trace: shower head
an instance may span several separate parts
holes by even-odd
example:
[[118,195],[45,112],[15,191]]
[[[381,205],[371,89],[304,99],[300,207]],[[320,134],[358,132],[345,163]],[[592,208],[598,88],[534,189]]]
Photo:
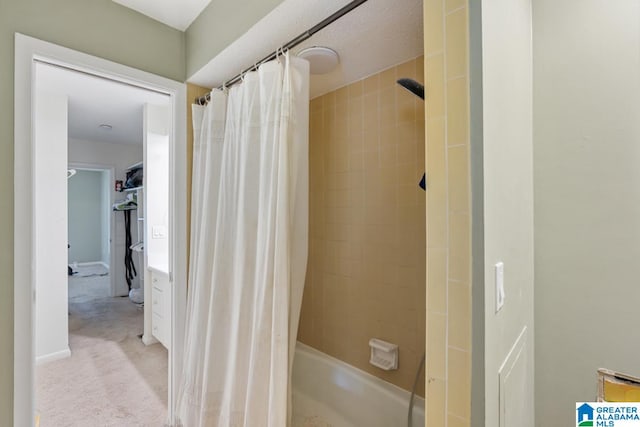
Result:
[[[415,95],[424,100],[424,86],[412,79],[406,78],[402,78],[398,80],[397,79],[397,83]],[[419,183],[419,187],[426,191],[426,174],[422,174],[424,175]],[[409,415],[409,419],[411,419],[411,415]]]
[[397,83],[417,96],[424,100],[424,86],[412,79],[406,78],[402,78],[398,80],[397,79]]

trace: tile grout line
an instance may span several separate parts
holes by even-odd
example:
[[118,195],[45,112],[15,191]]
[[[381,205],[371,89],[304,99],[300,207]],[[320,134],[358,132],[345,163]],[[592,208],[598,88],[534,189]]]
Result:
[[449,82],[453,81],[458,80],[466,79],[467,75],[468,74],[459,74],[461,75],[457,75],[447,78],[446,81]]
[[425,55],[425,59],[430,59],[440,55],[443,55],[444,53],[444,49],[440,49],[442,50],[435,51]]
[[466,9],[467,5],[465,4],[461,5],[463,6],[459,6],[449,11],[444,11],[444,13],[445,17],[456,13],[462,10]]
[[465,418],[453,413],[448,413],[447,416],[450,416],[459,420],[460,421],[464,422],[468,422],[471,421],[467,418]]
[[470,350],[468,349],[463,349],[459,347],[450,345],[450,346],[447,347],[450,348],[454,350],[468,354],[470,354]]
[[446,146],[449,148],[466,147],[470,146],[469,145],[469,144],[465,142],[466,143],[458,143]]

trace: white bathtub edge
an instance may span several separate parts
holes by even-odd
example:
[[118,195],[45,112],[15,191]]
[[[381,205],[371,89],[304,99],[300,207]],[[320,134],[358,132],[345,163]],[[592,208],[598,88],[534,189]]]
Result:
[[[375,420],[382,422],[392,422],[396,425],[406,425],[406,417],[411,393],[403,389],[320,351],[301,342],[297,342],[294,364],[294,388],[335,409],[356,425],[368,425]],[[415,395],[414,410],[414,425],[424,425],[424,413],[425,399]],[[370,416],[371,419],[360,419],[361,416]]]

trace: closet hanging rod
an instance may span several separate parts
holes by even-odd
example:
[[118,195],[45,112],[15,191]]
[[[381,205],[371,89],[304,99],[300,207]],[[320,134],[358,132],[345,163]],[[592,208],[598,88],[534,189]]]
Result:
[[[277,58],[280,51],[289,50],[312,37],[316,33],[342,17],[369,0],[354,0],[317,24],[283,45],[275,51],[266,56],[262,59],[249,67],[244,69],[238,74],[225,82],[217,89],[227,88],[235,84],[240,81],[243,75],[252,70],[256,69],[262,64]],[[210,93],[195,99],[195,103],[199,105],[205,105],[210,99]]]

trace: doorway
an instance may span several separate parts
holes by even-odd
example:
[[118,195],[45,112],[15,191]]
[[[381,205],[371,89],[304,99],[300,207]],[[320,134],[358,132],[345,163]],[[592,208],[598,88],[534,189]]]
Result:
[[114,254],[114,218],[110,212],[112,203],[111,191],[115,176],[115,167],[111,165],[88,164],[69,162],[67,171],[68,239],[68,272],[70,276],[79,277],[108,276],[103,282],[108,285],[104,291],[111,296],[116,296],[113,269],[115,263]]
[[[180,371],[181,352],[173,350],[181,348],[186,296],[186,163],[185,139],[186,111],[185,86],[177,82],[16,33],[15,122],[15,236],[15,254],[14,361],[14,375],[20,380],[14,382],[14,421],[16,425],[34,425],[34,378],[36,345],[35,334],[37,319],[36,302],[44,296],[38,289],[38,269],[45,264],[44,257],[37,257],[37,251],[62,254],[63,263],[51,263],[63,265],[65,276],[67,271],[66,230],[56,233],[63,236],[65,251],[37,240],[50,230],[39,227],[36,218],[44,205],[37,200],[36,190],[42,191],[43,187],[37,185],[41,171],[38,159],[42,157],[51,169],[56,162],[48,154],[64,158],[64,163],[61,172],[62,180],[57,179],[57,168],[50,181],[63,188],[64,197],[59,193],[50,193],[51,197],[64,198],[64,207],[66,211],[66,155],[66,145],[58,146],[53,143],[44,150],[35,141],[39,124],[35,72],[37,63],[43,63],[82,74],[161,94],[169,98],[168,150],[169,154],[169,217],[167,230],[168,246],[168,272],[171,297],[169,307],[171,323],[167,327],[171,345],[168,349],[168,374],[167,381],[168,423],[174,424],[175,392],[173,388]],[[65,145],[67,138],[59,138]]]

